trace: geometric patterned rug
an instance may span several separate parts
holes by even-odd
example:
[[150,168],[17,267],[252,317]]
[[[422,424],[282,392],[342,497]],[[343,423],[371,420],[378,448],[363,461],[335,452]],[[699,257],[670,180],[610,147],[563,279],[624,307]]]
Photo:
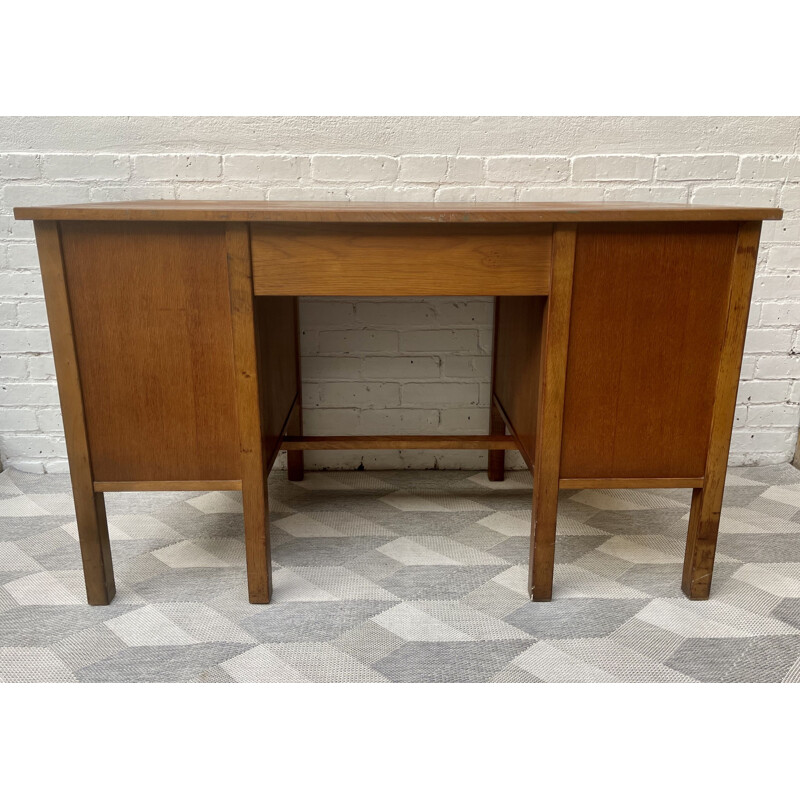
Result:
[[679,590],[691,490],[581,490],[560,492],[554,599],[549,603],[529,603],[526,594],[531,484],[528,472],[509,472],[504,483],[488,483],[484,473],[449,471],[317,472],[294,484],[278,471],[270,479],[275,598],[267,607],[247,603],[240,494],[233,492],[106,495],[117,586],[117,598],[107,607],[87,607],[68,476],[0,472],[0,682],[743,682],[800,682],[800,473],[788,465],[729,469],[711,600],[690,603]]

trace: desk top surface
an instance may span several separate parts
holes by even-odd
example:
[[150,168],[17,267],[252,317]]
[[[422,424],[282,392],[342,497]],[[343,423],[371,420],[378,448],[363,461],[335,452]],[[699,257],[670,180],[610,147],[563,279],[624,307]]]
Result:
[[244,201],[202,202],[166,200],[83,204],[14,208],[15,219],[75,221],[200,221],[368,223],[394,222],[419,223],[546,222],[680,221],[729,221],[782,219],[782,209],[645,203],[419,203],[303,202],[250,202]]

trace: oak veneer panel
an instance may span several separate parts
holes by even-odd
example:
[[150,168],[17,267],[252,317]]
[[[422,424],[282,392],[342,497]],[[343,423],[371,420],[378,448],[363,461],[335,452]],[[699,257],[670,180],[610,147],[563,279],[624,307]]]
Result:
[[268,470],[278,452],[282,436],[295,400],[299,392],[297,366],[297,304],[294,297],[255,297],[253,306],[255,326],[256,348],[258,362],[259,396],[262,435],[265,452],[265,462]]
[[560,478],[675,478],[702,477],[705,473],[716,381],[725,331],[733,259],[737,238],[737,225],[728,223],[588,224],[578,227],[571,313]]
[[539,407],[540,369],[542,350],[543,319],[546,306],[546,297],[536,296],[532,297],[497,297],[495,309],[496,319],[494,350],[494,393],[507,422],[518,442],[522,455],[529,467],[533,465]]
[[233,480],[240,477],[226,252],[223,226],[193,223],[149,223],[75,222],[61,224],[65,269],[71,307],[94,480],[99,482]]
[[344,295],[349,296],[414,295],[536,295],[548,292],[551,244],[550,226],[499,224],[434,226],[418,224],[275,224],[251,226],[254,288],[257,295]]
[[782,210],[774,208],[751,208],[630,202],[606,203],[461,203],[269,202],[231,201],[217,202],[156,200],[19,208],[14,209],[16,219],[166,221],[269,222],[407,222],[436,223],[495,222],[566,222],[571,223],[595,221],[744,220],[782,219]]

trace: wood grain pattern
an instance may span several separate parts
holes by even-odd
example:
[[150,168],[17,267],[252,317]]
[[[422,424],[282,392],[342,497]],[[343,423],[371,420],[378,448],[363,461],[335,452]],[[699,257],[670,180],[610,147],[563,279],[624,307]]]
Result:
[[416,449],[477,449],[502,450],[516,449],[517,445],[513,437],[502,435],[459,435],[443,436],[439,435],[387,436],[376,435],[374,436],[285,436],[281,444],[281,448],[288,451],[321,450]]
[[577,239],[564,416],[564,437],[561,462],[561,478],[665,478],[703,475],[715,393],[715,382],[726,323],[727,297],[737,228],[736,223],[644,223],[640,224],[580,225]]
[[94,477],[98,481],[229,480],[240,478],[234,398],[233,360],[223,227],[191,223],[72,223],[62,223],[63,247]]
[[254,287],[257,295],[319,295],[374,296],[546,294],[549,288],[550,226],[512,225],[450,225],[445,227],[417,224],[329,224],[255,225],[251,226]]
[[715,377],[713,416],[708,440],[704,487],[693,491],[682,582],[682,590],[691,599],[705,599],[709,596],[718,534],[725,479],[746,330],[758,251],[761,224],[757,222],[748,222],[739,227],[732,267],[732,276],[726,305],[727,317],[721,355]]
[[494,352],[494,403],[519,443],[520,451],[529,467],[533,464],[536,445],[540,388],[540,374],[544,317],[547,301],[545,297],[498,297],[496,303],[497,325]]
[[782,210],[775,208],[751,208],[673,204],[609,202],[596,203],[377,203],[323,202],[259,202],[241,201],[207,202],[156,200],[14,208],[15,219],[162,221],[323,222],[420,222],[424,223],[553,222],[739,220],[782,219]]
[[559,489],[662,489],[685,488],[698,488],[704,485],[704,477],[687,477],[684,478],[560,478],[559,483]]
[[542,344],[540,393],[538,407],[538,432],[534,459],[532,528],[529,564],[529,589],[532,600],[540,601],[551,600],[554,566],[555,540],[565,392],[574,264],[576,247],[576,225],[560,225],[555,228],[553,244],[552,288],[544,313],[545,327]]
[[95,492],[133,492],[156,491],[164,492],[187,491],[241,491],[241,480],[212,480],[210,481],[125,481],[121,482],[115,481],[94,481],[94,488]]
[[37,222],[34,227],[44,288],[61,404],[83,568],[88,603],[92,605],[107,605],[116,594],[107,521],[103,495],[94,489],[92,463],[84,409],[78,353],[73,332],[73,322],[58,224],[53,222]]
[[235,394],[244,521],[248,587],[250,603],[269,603],[272,590],[272,569],[269,530],[269,514],[265,444],[262,432],[262,411],[259,390],[260,383],[257,344],[258,331],[254,316],[254,303],[248,228],[245,224],[232,223],[225,226],[225,235],[229,280],[230,314],[233,336],[233,348],[235,367]]

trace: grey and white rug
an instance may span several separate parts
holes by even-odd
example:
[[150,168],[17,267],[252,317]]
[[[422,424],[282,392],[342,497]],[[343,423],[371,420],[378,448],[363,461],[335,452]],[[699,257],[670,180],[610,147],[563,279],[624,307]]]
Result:
[[534,604],[525,597],[531,486],[527,473],[510,473],[504,483],[489,483],[483,473],[433,472],[309,473],[303,483],[291,484],[281,472],[270,478],[275,592],[271,606],[247,603],[240,496],[236,493],[106,494],[118,593],[109,607],[87,607],[68,478],[6,471],[0,475],[0,681],[103,682],[158,681],[397,682],[800,681],[800,472],[787,465],[730,470],[711,601],[689,602],[679,588],[690,491],[574,491],[561,493],[554,601]]

